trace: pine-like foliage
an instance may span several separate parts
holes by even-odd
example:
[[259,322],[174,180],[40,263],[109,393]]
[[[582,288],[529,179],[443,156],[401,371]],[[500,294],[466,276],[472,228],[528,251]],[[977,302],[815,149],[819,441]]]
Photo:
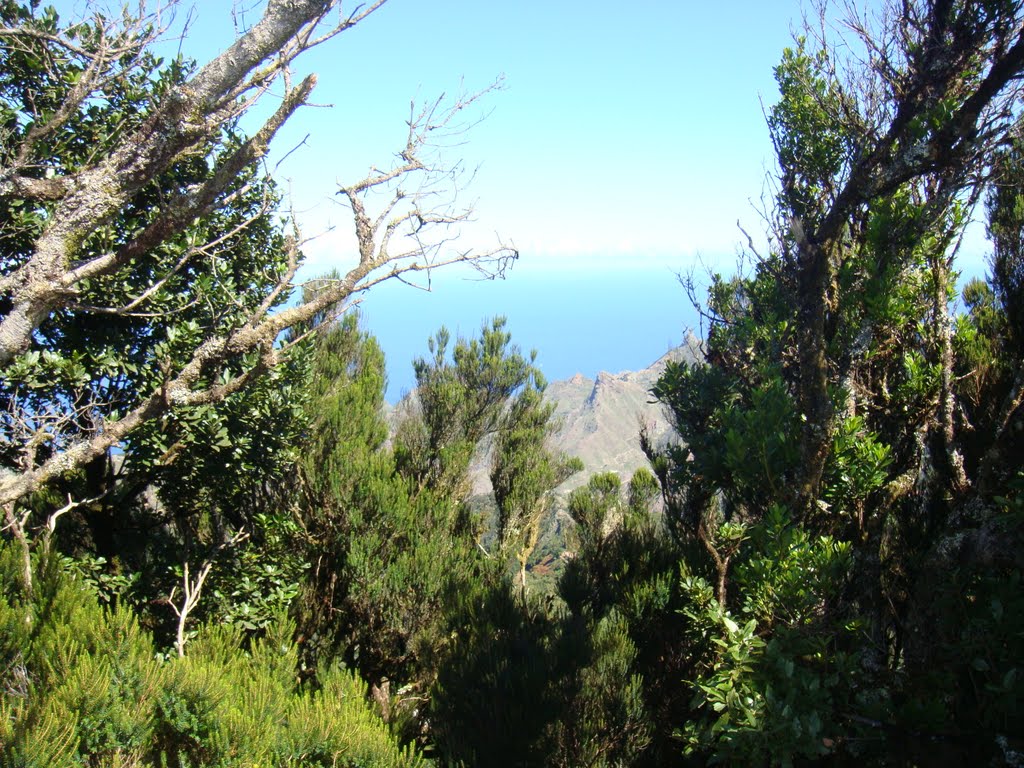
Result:
[[652,518],[649,506],[657,486],[651,474],[641,471],[631,485],[631,501],[626,500],[616,475],[599,475],[572,496],[569,508],[575,519],[579,546],[559,585],[565,603],[526,594],[504,581],[486,582],[462,596],[451,616],[452,642],[442,660],[432,702],[433,731],[443,758],[450,765],[563,766],[669,765],[679,757],[678,744],[667,737],[672,720],[665,713],[679,709],[673,676],[679,669],[671,650],[679,631],[671,609],[675,588],[676,560],[671,543]]
[[302,515],[311,570],[307,596],[302,602],[302,624],[309,656],[307,663],[320,663],[318,657],[344,656],[374,683],[415,678],[417,639],[436,621],[447,575],[468,547],[449,535],[447,507],[427,493],[414,494],[407,479],[398,473],[391,451],[384,445],[389,431],[383,413],[384,361],[377,342],[359,330],[357,316],[348,316],[317,339],[307,407],[311,424],[301,463],[304,492]]
[[494,443],[490,476],[497,512],[497,544],[501,555],[513,555],[518,563],[520,588],[526,590],[526,565],[538,542],[542,524],[549,510],[552,490],[584,466],[580,460],[559,455],[548,448],[547,443],[556,426],[553,416],[555,405],[543,400],[546,383],[538,370],[534,369],[529,379],[503,415]]
[[[317,340],[307,409],[311,426],[302,465],[305,493],[303,516],[311,573],[301,619],[308,665],[319,666],[331,658],[343,658],[369,681],[383,712],[394,722],[409,720],[407,734],[418,738],[439,658],[449,641],[452,606],[487,579],[507,580],[503,557],[488,557],[480,543],[483,524],[467,507],[469,463],[483,441],[508,431],[510,413],[522,412],[510,400],[538,387],[537,372],[512,344],[500,320],[484,328],[479,339],[459,340],[449,350],[449,337],[443,330],[431,341],[432,359],[415,362],[418,388],[400,408],[393,448],[386,443],[388,431],[383,412],[383,359],[377,343],[360,331],[355,317],[346,317]],[[508,487],[515,493],[524,481],[515,477]]]
[[13,546],[0,550],[0,570],[6,587],[0,597],[0,685],[0,763],[15,766],[160,766],[353,766],[416,766],[423,762],[398,748],[388,730],[367,704],[365,684],[341,668],[324,669],[316,686],[298,684],[295,673],[297,657],[292,624],[281,615],[263,638],[243,649],[241,632],[227,624],[202,628],[184,658],[156,654],[152,640],[125,606],[101,607],[93,589],[53,559],[42,559],[37,568],[35,598],[27,602],[16,582],[21,563]]

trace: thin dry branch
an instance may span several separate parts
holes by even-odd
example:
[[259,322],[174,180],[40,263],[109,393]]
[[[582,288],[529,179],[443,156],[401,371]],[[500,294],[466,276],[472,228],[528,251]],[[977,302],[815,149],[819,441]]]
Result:
[[[187,639],[186,628],[189,616],[198,605],[205,582],[213,568],[214,556],[210,555],[200,566],[198,573],[191,577],[188,561],[183,564],[182,593],[182,601],[180,607],[173,602],[177,586],[172,589],[167,601],[178,618],[175,647],[179,657],[184,657]],[[214,554],[236,547],[250,536],[248,532],[239,530],[226,541],[217,547]]]
[[[252,91],[263,93],[296,56],[313,44],[309,34],[337,4],[328,0],[270,0],[260,21],[199,71],[184,86],[166,97],[140,127],[125,137],[95,165],[75,174],[73,184],[41,184],[24,181],[19,173],[0,173],[0,193],[22,190],[59,201],[26,263],[0,279],[0,293],[12,306],[0,322],[0,365],[5,365],[31,345],[32,336],[50,314],[74,302],[74,293],[80,280],[110,273],[132,256],[128,251],[153,247],[174,232],[181,222],[208,210],[237,172],[237,166],[261,157],[278,128],[306,100],[316,80],[309,78],[287,93],[273,117],[237,152],[222,160],[209,183],[178,200],[171,210],[151,223],[137,241],[118,254],[109,254],[74,267],[74,244],[111,217],[140,190],[176,161],[216,138],[225,123],[253,105],[255,98],[240,99]],[[320,38],[328,38],[350,27],[383,4],[379,2],[344,19]],[[152,41],[140,32],[139,22],[130,23],[122,31],[127,39],[143,48]],[[74,91],[56,115],[61,119],[96,90],[81,94]]]
[[[219,244],[269,213],[268,205],[231,231],[188,249],[133,295],[110,306],[83,306],[76,294],[82,282],[109,275],[163,243],[195,219],[229,203],[240,191],[229,192],[237,173],[263,157],[274,134],[307,99],[315,82],[312,76],[291,87],[288,65],[300,52],[356,24],[383,4],[382,0],[341,17],[320,36],[313,35],[337,3],[315,0],[271,0],[262,18],[226,51],[200,70],[180,91],[167,98],[141,127],[122,137],[112,152],[76,175],[73,190],[63,192],[26,262],[0,278],[0,294],[10,308],[0,321],[0,366],[11,362],[30,342],[41,324],[56,311],[152,316],[145,305],[198,259],[213,259]],[[500,80],[480,92],[431,101],[420,109],[411,108],[404,145],[390,170],[372,169],[366,177],[338,190],[352,210],[360,256],[357,263],[337,279],[325,281],[307,302],[275,311],[274,307],[295,288],[302,240],[297,229],[282,243],[287,263],[250,313],[225,330],[211,323],[188,357],[163,362],[163,383],[112,418],[112,406],[87,389],[50,409],[14,396],[8,398],[7,434],[23,448],[21,471],[0,477],[0,502],[12,510],[28,493],[122,444],[140,426],[173,410],[223,401],[278,364],[292,346],[316,331],[316,324],[358,301],[357,296],[389,278],[415,283],[410,276],[426,274],[451,264],[470,264],[485,276],[500,276],[518,253],[500,242],[489,250],[451,249],[451,243],[473,210],[455,208],[464,168],[444,165],[439,155],[478,121],[468,111],[486,94],[500,86]],[[206,182],[161,202],[159,212],[124,246],[81,261],[71,245],[102,222],[109,220],[142,188],[178,158],[214,143],[223,122],[251,103],[238,104],[238,95],[264,91],[279,77],[287,89],[276,111],[250,139],[231,152],[213,157],[214,169]],[[381,190],[392,195],[372,216],[366,198]],[[117,384],[112,378],[105,386],[115,398]],[[282,333],[293,329],[295,336],[282,345]]]

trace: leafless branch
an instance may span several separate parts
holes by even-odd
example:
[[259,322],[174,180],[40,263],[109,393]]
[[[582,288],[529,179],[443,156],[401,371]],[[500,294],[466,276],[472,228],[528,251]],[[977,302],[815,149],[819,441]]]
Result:
[[[5,365],[30,346],[33,333],[48,315],[73,302],[73,294],[82,279],[112,272],[132,256],[133,249],[154,247],[185,221],[208,210],[240,167],[264,155],[276,130],[307,98],[316,80],[311,77],[287,92],[278,110],[244,147],[221,161],[217,171],[203,189],[187,193],[147,227],[142,235],[118,254],[111,254],[74,267],[73,245],[120,209],[138,191],[178,159],[216,137],[225,122],[251,106],[255,99],[239,100],[247,92],[263,93],[298,54],[317,42],[309,35],[337,4],[329,0],[270,0],[262,18],[221,54],[199,70],[185,85],[156,106],[152,114],[94,166],[76,172],[73,184],[28,182],[16,167],[0,172],[0,195],[20,191],[59,201],[27,262],[0,279],[0,292],[12,306],[0,322],[0,365]],[[96,65],[79,89],[73,89],[54,118],[60,123],[94,92],[99,70],[106,66],[116,45],[100,53],[84,52]],[[151,42],[138,21],[115,33],[140,50]],[[342,20],[318,39],[326,39],[350,27],[383,4],[379,1]],[[14,153],[17,158],[27,158],[31,152],[31,147]],[[14,31],[7,30],[0,39],[18,38]],[[113,76],[124,76],[123,70],[115,70]],[[30,26],[20,31],[31,35]],[[41,125],[36,132],[51,130]]]
[[[187,639],[186,628],[188,618],[198,605],[204,584],[214,565],[214,560],[212,555],[200,565],[198,573],[191,577],[188,561],[183,564],[182,593],[182,601],[180,607],[174,603],[174,597],[177,587],[173,587],[167,601],[178,618],[175,647],[179,657],[184,657]],[[249,536],[248,532],[239,530],[217,548],[215,554],[227,549],[233,548],[243,542]]]
[[[183,301],[170,310],[152,302],[200,259],[213,264],[222,245],[270,213],[270,200],[231,230],[188,247],[133,294],[104,306],[79,300],[82,285],[113,275],[248,190],[233,184],[240,171],[263,159],[276,132],[307,100],[316,81],[312,75],[293,87],[288,66],[298,54],[363,20],[384,3],[379,0],[342,16],[339,4],[326,0],[270,0],[262,17],[221,54],[153,108],[144,123],[127,127],[112,149],[70,177],[25,180],[0,174],[0,194],[38,195],[56,201],[28,256],[0,277],[0,296],[9,308],[0,319],[0,367],[12,365],[29,348],[41,324],[58,312],[151,317],[185,309]],[[340,188],[339,194],[352,210],[359,259],[346,273],[325,283],[304,303],[275,310],[296,286],[302,240],[297,226],[282,246],[287,263],[262,286],[259,300],[236,305],[250,308],[229,327],[202,327],[205,336],[182,359],[166,360],[162,384],[114,412],[101,391],[116,393],[116,376],[82,389],[67,402],[46,405],[16,391],[7,398],[7,435],[21,449],[20,471],[0,476],[0,501],[12,510],[26,494],[122,444],[140,426],[173,410],[218,402],[234,394],[282,361],[289,348],[315,331],[315,322],[357,302],[359,295],[387,279],[413,282],[412,275],[430,275],[435,268],[468,263],[486,277],[500,275],[519,254],[504,243],[484,251],[451,248],[460,225],[471,220],[472,209],[455,207],[465,168],[444,164],[441,154],[477,122],[479,100],[500,86],[500,80],[481,91],[411,106],[404,143],[389,170],[372,169],[364,178]],[[207,181],[162,200],[158,211],[120,247],[83,257],[73,245],[111,219],[144,188],[179,159],[216,145],[225,120],[232,119],[275,81],[286,87],[277,109],[251,137],[230,151],[203,155],[213,166]],[[126,75],[108,60],[123,39],[144,48],[150,39],[131,29],[109,31],[110,43],[96,64],[97,78]],[[65,105],[69,116],[83,104],[76,90]],[[370,205],[375,193],[388,195],[383,206]],[[292,329],[295,337],[282,344],[282,332]],[[85,100],[100,81],[94,78]],[[31,148],[23,155],[31,165]]]
[[47,519],[46,527],[48,535],[52,535],[55,531],[57,522],[61,516],[81,506],[97,501],[99,497],[96,497],[74,501],[69,493],[68,496],[68,502],[62,507],[50,514]]

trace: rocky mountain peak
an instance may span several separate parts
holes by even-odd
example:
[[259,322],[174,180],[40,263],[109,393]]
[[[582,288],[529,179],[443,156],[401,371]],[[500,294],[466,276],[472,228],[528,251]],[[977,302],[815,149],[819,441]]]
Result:
[[[555,406],[554,416],[560,425],[551,439],[551,448],[567,455],[580,457],[584,464],[584,470],[570,478],[557,490],[564,494],[585,484],[592,475],[602,472],[617,472],[625,482],[638,468],[647,466],[648,462],[640,448],[639,435],[641,425],[645,425],[656,443],[670,438],[671,428],[662,405],[654,401],[650,391],[669,361],[691,363],[700,359],[700,341],[688,333],[683,344],[670,350],[643,370],[615,373],[600,371],[593,380],[578,372],[571,378],[549,382],[544,398]],[[473,493],[485,494],[490,492],[490,456],[479,456],[473,468]]]
[[567,481],[560,490],[567,491],[586,483],[589,477],[597,472],[616,471],[626,481],[637,468],[648,464],[640,448],[639,435],[641,424],[645,424],[655,441],[667,439],[670,432],[670,425],[662,407],[649,392],[669,362],[691,363],[701,358],[700,341],[688,331],[682,344],[668,351],[664,355],[643,370],[612,373],[603,370],[592,380],[578,373],[570,379],[550,382],[545,397],[555,404],[555,413],[561,424],[552,440],[552,447],[567,454],[581,457],[586,469]]

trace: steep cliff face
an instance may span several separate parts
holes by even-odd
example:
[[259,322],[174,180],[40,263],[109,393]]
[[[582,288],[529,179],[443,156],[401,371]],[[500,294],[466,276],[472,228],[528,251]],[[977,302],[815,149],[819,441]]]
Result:
[[683,344],[675,348],[643,370],[615,374],[600,372],[593,380],[578,374],[569,379],[550,383],[545,396],[556,405],[555,414],[561,424],[551,441],[554,448],[583,459],[585,470],[567,481],[559,490],[564,492],[584,484],[595,473],[615,471],[626,481],[637,468],[648,464],[640,448],[639,435],[641,425],[645,425],[655,441],[667,439],[672,430],[662,406],[654,401],[650,391],[669,361],[693,362],[699,359],[699,340],[689,333]]

